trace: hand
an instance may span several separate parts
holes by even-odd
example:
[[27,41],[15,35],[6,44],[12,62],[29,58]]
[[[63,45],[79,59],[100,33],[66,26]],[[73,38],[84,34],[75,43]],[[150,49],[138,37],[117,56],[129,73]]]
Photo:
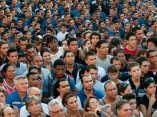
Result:
[[112,111],[111,110],[111,105],[109,104],[104,105],[106,106],[106,108],[105,113],[106,111],[109,115]]
[[84,54],[83,50],[80,50],[79,48],[79,57],[82,59],[84,59]]
[[96,113],[98,111],[101,112],[101,105],[97,106],[97,108],[95,110]]
[[140,115],[139,111],[135,109],[134,111],[133,109],[133,115],[134,113],[135,117],[140,117]]
[[155,94],[152,94],[150,98],[149,99],[149,106],[153,107],[151,106],[154,104],[156,100]]

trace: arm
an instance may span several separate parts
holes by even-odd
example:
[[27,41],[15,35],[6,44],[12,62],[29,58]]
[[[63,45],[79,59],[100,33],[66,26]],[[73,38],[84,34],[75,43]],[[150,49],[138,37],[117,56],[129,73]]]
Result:
[[151,117],[151,111],[152,107],[148,107],[148,111],[146,108],[143,104],[140,104],[139,107],[139,109],[142,113],[144,117]]
[[[13,106],[13,111],[14,109],[15,115],[17,117],[19,117],[20,110],[15,106]],[[24,117],[23,115],[22,117]]]

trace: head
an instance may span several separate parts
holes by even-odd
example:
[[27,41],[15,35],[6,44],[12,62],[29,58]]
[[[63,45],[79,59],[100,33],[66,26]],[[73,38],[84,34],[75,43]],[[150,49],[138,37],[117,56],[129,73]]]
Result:
[[9,63],[6,63],[3,68],[3,72],[6,79],[10,80],[14,80],[14,79],[16,75],[16,69],[14,65]]
[[135,35],[137,40],[140,41],[143,39],[143,33],[141,28],[139,27],[134,27],[132,30],[132,31]]
[[115,55],[113,56],[116,56],[120,59],[121,65],[125,65],[126,64],[126,60],[125,55],[123,50],[119,49],[115,50],[113,54]]
[[34,72],[29,72],[26,76],[28,79],[28,83],[29,87],[37,87],[38,86],[39,78],[38,74]]
[[6,104],[5,103],[5,99],[6,99],[4,94],[4,90],[1,86],[0,89],[0,103]]
[[155,37],[151,37],[147,39],[147,44],[148,50],[149,50],[157,48],[157,41]]
[[129,47],[134,48],[136,47],[136,44],[137,40],[135,34],[131,32],[130,32],[126,35],[126,39]]
[[157,64],[157,53],[155,49],[150,49],[152,50],[148,50],[146,54],[150,64],[154,65]]
[[97,42],[101,39],[100,33],[93,31],[90,35],[90,39],[91,45],[92,45],[96,46]]
[[26,47],[29,42],[28,43],[28,38],[24,36],[23,36],[19,38],[19,45],[21,50],[25,52],[26,52]]
[[121,48],[121,39],[117,38],[113,38],[110,43],[110,45],[114,45],[117,49],[120,48]]
[[130,84],[129,84],[125,82],[122,82],[117,84],[118,95],[124,96],[124,95],[128,93],[132,93],[132,90]]
[[116,82],[117,82],[119,74],[119,69],[115,66],[117,65],[111,64],[108,68],[108,76],[111,81]]
[[28,70],[28,72],[33,72],[38,74],[39,76],[39,70],[38,66],[34,65],[31,65]]
[[72,52],[76,53],[78,50],[78,43],[76,38],[74,37],[70,37],[67,42],[68,47]]
[[93,90],[93,81],[90,75],[86,74],[82,76],[81,81],[83,89],[86,90],[90,91]]
[[136,62],[131,62],[128,66],[128,70],[130,75],[131,75],[132,78],[136,79],[140,79],[141,73],[140,65]]
[[86,53],[85,57],[85,61],[87,65],[94,64],[96,64],[96,56],[94,52],[90,51]]
[[35,54],[32,58],[31,64],[34,65],[38,66],[38,68],[41,68],[42,67],[42,63],[43,61],[41,56],[36,54],[36,56]]
[[7,56],[7,52],[9,48],[8,43],[5,41],[1,40],[0,43],[0,54],[4,56]]
[[11,63],[15,65],[17,64],[18,56],[17,50],[13,48],[10,48],[7,52],[7,57],[9,61],[9,63]]
[[51,54],[48,48],[43,48],[40,52],[40,54],[43,60],[43,62],[50,63],[51,61]]
[[29,57],[31,58],[38,53],[37,52],[37,51],[34,45],[32,44],[27,44],[26,47],[26,51]]
[[84,116],[85,117],[98,117],[98,116],[95,112],[89,111],[85,113]]
[[117,49],[115,45],[109,45],[109,48],[108,53],[112,56],[113,56],[113,52]]
[[30,96],[35,96],[39,99],[37,100],[41,100],[41,96],[42,98],[41,94],[41,90],[36,87],[31,87],[27,89],[27,95]]
[[52,49],[53,50],[54,49],[55,49],[55,51],[58,46],[58,40],[55,36],[51,35],[47,37],[47,43],[51,50]]
[[114,56],[110,59],[110,63],[114,65],[118,68],[119,71],[121,67],[121,62],[119,58],[120,57]]
[[127,65],[128,64],[129,64],[134,61],[133,59],[133,55],[130,53],[126,53],[125,56]]
[[75,58],[74,54],[71,50],[67,50],[66,52],[65,50],[63,57],[64,55],[64,60],[67,65],[73,65],[74,63]]
[[1,112],[1,116],[4,117],[15,117],[15,113],[13,109],[10,107],[6,107],[2,109]]
[[107,55],[108,53],[108,42],[107,44],[106,40],[101,40],[97,42],[96,47],[96,51],[97,49],[98,54]]

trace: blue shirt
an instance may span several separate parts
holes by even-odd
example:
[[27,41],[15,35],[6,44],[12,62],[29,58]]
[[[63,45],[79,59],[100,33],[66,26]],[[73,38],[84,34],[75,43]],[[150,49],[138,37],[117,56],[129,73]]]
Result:
[[9,94],[6,99],[6,103],[12,105],[17,106],[18,109],[22,109],[20,108],[25,105],[25,102],[27,98],[27,93],[23,99],[20,98],[16,89],[15,91]]
[[[84,90],[83,89],[76,94],[80,99],[81,101],[82,108],[84,108],[84,103],[87,97],[84,93]],[[104,95],[98,91],[93,88],[93,95],[95,96],[99,99],[102,99],[100,98],[104,97]]]

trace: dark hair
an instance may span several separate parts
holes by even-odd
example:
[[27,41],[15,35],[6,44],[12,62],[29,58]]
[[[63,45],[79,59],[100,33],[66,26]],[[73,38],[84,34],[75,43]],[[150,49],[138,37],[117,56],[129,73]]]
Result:
[[63,95],[62,101],[62,104],[65,106],[67,104],[67,100],[72,97],[76,97],[77,100],[77,96],[74,94],[76,93],[70,92],[66,93]]
[[122,53],[125,54],[123,49],[118,49],[114,51],[113,54],[115,56],[117,56],[118,53]]
[[140,49],[139,51],[138,49],[137,56],[138,57],[142,55],[146,54],[147,50],[145,49]]
[[3,72],[6,73],[7,69],[9,66],[13,66],[14,68],[16,67],[12,64],[8,63],[6,63],[3,68]]
[[148,63],[148,59],[144,56],[138,56],[140,57],[136,58],[135,62],[139,63],[140,67],[144,61],[147,61]]
[[[60,87],[60,82],[67,81],[67,79],[63,78],[61,78],[57,80],[54,86],[52,91],[53,93],[54,98],[57,98],[60,94],[60,92],[56,89]],[[68,83],[69,83],[69,82],[68,81]]]
[[96,48],[100,48],[102,44],[106,43],[107,45],[107,41],[105,40],[99,40],[96,45]]
[[35,48],[35,46],[34,45],[29,43],[29,44],[26,45],[26,51],[28,49]]
[[121,92],[124,92],[130,84],[129,84],[125,82],[122,82],[117,84],[118,95],[121,95]]
[[108,73],[118,73],[119,71],[117,67],[115,66],[117,65],[112,64],[108,66]]
[[157,38],[155,37],[149,37],[151,38],[147,39],[147,46],[149,41],[150,42],[151,42],[155,44],[156,47],[157,45]]
[[133,55],[130,53],[126,53],[125,56],[126,60],[133,59]]
[[113,47],[114,48],[117,46],[113,45],[109,45],[109,48],[108,53],[110,53]]
[[96,65],[92,64],[87,66],[85,71],[89,72],[91,69],[98,70],[98,67]]
[[29,72],[33,69],[34,69],[38,70],[39,73],[39,70],[38,66],[34,65],[30,65],[32,66],[29,66],[28,72]]
[[24,36],[23,36],[19,38],[19,44],[20,42],[21,41],[27,41],[29,44],[28,38]]
[[38,73],[32,72],[28,72],[28,74],[26,76],[29,81],[29,77],[32,75],[36,75]]
[[40,52],[40,55],[43,56],[44,52],[49,52],[50,53],[49,49],[47,48],[42,48]]
[[137,66],[141,67],[140,66],[137,62],[131,62],[128,66],[128,71],[131,71],[131,68]]
[[136,96],[132,93],[128,93],[124,95],[123,98],[123,99],[128,100],[128,101],[132,99],[136,99]]
[[74,37],[70,37],[67,42],[68,47],[69,46],[71,42],[76,41],[77,43],[77,39]]
[[81,49],[83,49],[83,46],[87,45],[85,44],[90,40],[86,39],[82,41],[81,44]]
[[135,36],[136,35],[132,32],[128,32],[130,33],[127,33],[126,37],[126,41],[127,39],[128,41],[131,36]]
[[144,88],[150,87],[148,86],[152,83],[156,84],[155,80],[151,77],[149,77],[145,79],[143,84]]
[[8,49],[7,54],[8,57],[10,54],[10,53],[17,52],[17,50],[13,48],[9,48],[11,49]]
[[116,46],[120,44],[121,44],[121,39],[117,38],[113,38],[110,43],[112,45]]
[[120,61],[119,57],[115,56],[114,56],[110,59],[110,63],[113,64],[114,59],[116,61]]
[[150,54],[150,53],[155,52],[157,51],[154,49],[150,49],[152,50],[148,50],[146,54],[147,56],[148,59]]
[[54,63],[54,67],[55,69],[58,65],[62,65],[65,66],[65,63],[63,59],[57,59]]
[[70,50],[66,50],[64,53],[63,57],[65,58],[67,53],[74,53]]
[[88,57],[91,56],[95,56],[95,53],[91,51],[90,51],[86,53],[85,55],[85,59],[86,61]]
[[125,103],[129,104],[130,103],[126,100],[121,100],[117,102],[116,106],[116,110],[120,110],[124,104],[127,104]]
[[[92,77],[88,74],[84,74],[80,79],[81,79],[81,83],[83,84],[83,78],[86,77]],[[86,71],[85,69],[84,73]],[[86,70],[86,67],[85,68]]]
[[142,30],[141,29],[140,27],[134,27],[133,29],[132,27],[132,32],[136,34],[137,29],[138,30]]
[[47,44],[48,44],[53,41],[56,40],[58,43],[58,41],[57,37],[53,36],[54,35],[50,35],[48,36],[47,37]]
[[100,37],[98,38],[101,39],[101,37],[100,33],[99,33],[95,31],[93,31],[90,36],[90,40],[91,40],[93,35]]

